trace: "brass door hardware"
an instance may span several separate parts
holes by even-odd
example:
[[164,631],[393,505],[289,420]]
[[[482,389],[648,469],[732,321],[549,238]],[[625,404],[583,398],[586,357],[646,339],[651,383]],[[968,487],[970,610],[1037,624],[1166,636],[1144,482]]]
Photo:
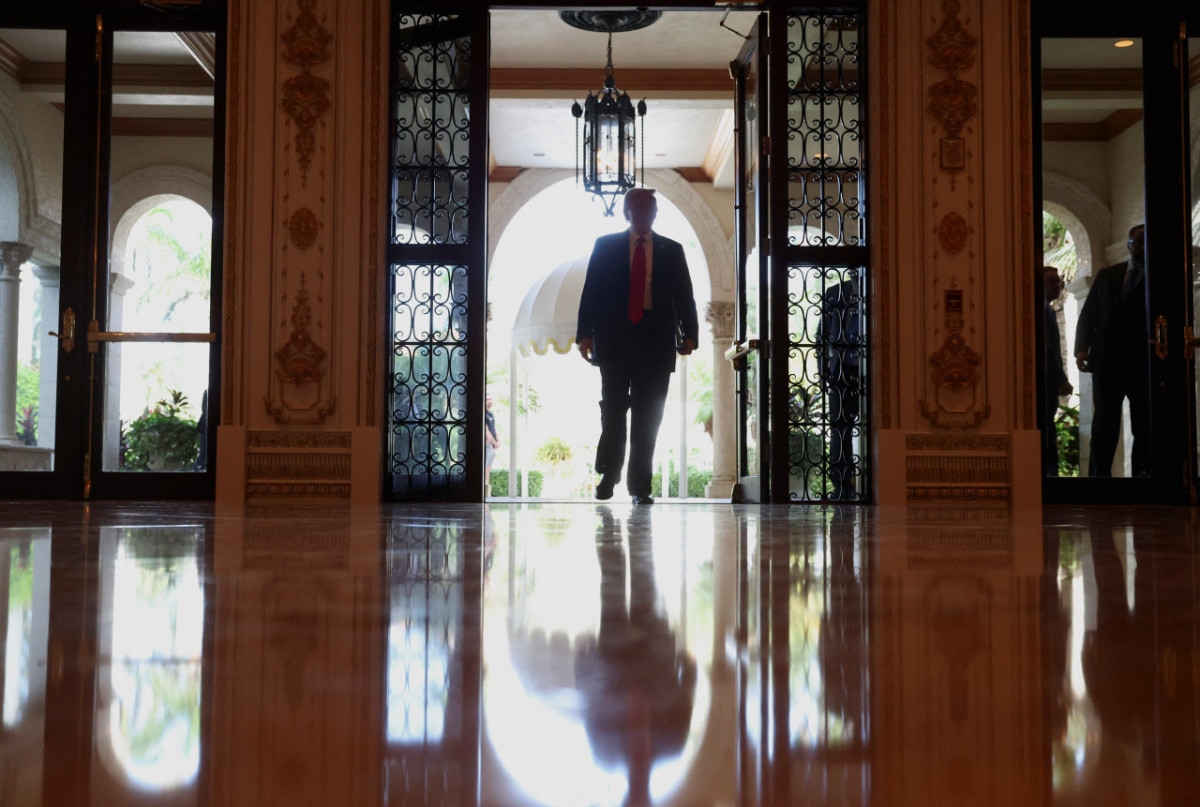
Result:
[[63,313],[62,328],[62,333],[53,332],[49,332],[50,335],[59,339],[63,349],[67,353],[72,353],[75,344],[74,335],[76,317],[72,308],[68,307]]
[[1159,315],[1156,319],[1154,325],[1156,338],[1149,340],[1149,344],[1154,346],[1156,356],[1161,360],[1167,358],[1168,353],[1167,330],[1167,321],[1164,315]]
[[99,330],[99,323],[93,319],[89,324],[86,338],[88,352],[96,353],[100,342],[164,342],[187,343],[211,343],[215,341],[215,333],[144,332],[107,332]]
[[1184,346],[1185,356],[1188,361],[1193,360],[1196,345],[1200,345],[1200,338],[1195,337],[1192,325],[1188,325],[1183,328],[1184,336]]
[[725,352],[725,358],[733,363],[733,369],[738,370],[745,368],[746,357],[759,348],[759,340],[755,339],[751,339],[744,342],[739,342],[735,341]]

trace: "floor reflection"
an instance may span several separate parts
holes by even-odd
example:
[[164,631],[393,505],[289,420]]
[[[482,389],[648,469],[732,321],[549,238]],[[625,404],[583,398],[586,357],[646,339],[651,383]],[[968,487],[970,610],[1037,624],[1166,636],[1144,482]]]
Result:
[[1142,509],[1051,510],[1026,516],[995,508],[789,508],[703,504],[646,506],[589,504],[215,510],[212,506],[0,504],[1,647],[0,803],[17,806],[130,804],[579,805],[1191,804],[1200,778],[1200,565],[1191,511]]

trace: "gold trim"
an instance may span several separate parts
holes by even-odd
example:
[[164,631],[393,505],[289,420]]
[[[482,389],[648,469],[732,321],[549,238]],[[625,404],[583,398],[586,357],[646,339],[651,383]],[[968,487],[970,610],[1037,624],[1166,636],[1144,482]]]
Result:
[[951,211],[944,216],[938,228],[939,242],[944,249],[953,254],[961,252],[965,247],[971,231],[966,221],[959,213]]
[[927,111],[942,124],[944,135],[940,144],[940,164],[944,170],[957,170],[965,168],[965,153],[960,136],[965,124],[978,113],[976,85],[958,78],[958,73],[972,66],[975,62],[974,48],[977,42],[975,37],[963,27],[957,15],[961,5],[959,0],[943,0],[944,18],[939,28],[925,41],[930,49],[929,64],[948,73],[948,77],[929,86],[929,102]]
[[283,97],[280,106],[296,126],[295,143],[297,159],[301,172],[301,185],[305,186],[317,142],[313,130],[318,121],[332,105],[329,82],[312,74],[312,68],[327,61],[329,57],[329,44],[333,38],[312,12],[316,0],[296,0],[300,11],[292,24],[281,35],[283,61],[300,68],[300,74],[284,80],[282,85]]
[[320,227],[315,215],[309,208],[303,207],[296,210],[288,220],[288,233],[292,244],[302,250],[307,250],[315,243]]
[[[365,410],[365,425],[374,426],[376,422],[377,381],[379,316],[378,289],[381,258],[380,227],[383,214],[380,203],[380,190],[383,180],[380,174],[380,147],[387,139],[383,136],[381,67],[382,61],[380,35],[375,35],[372,42],[370,109],[371,118],[368,180],[370,189],[368,206],[369,216],[367,270],[368,303],[366,317],[366,383],[359,386],[359,397],[366,395]],[[373,7],[373,19],[381,30],[387,27],[381,11],[383,0],[375,0]]]

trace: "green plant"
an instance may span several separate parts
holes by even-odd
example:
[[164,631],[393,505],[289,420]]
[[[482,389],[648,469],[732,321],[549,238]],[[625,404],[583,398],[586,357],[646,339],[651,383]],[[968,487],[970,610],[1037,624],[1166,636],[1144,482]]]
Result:
[[[493,469],[490,475],[490,495],[494,497],[508,497],[509,493],[508,487],[509,473],[507,469]],[[543,475],[541,471],[534,470],[530,472],[529,481],[529,497],[539,497],[542,491]],[[522,477],[519,470],[517,476],[517,490],[519,495]]]
[[1058,476],[1071,477],[1079,476],[1079,411],[1077,407],[1061,407],[1055,418],[1055,425],[1058,453]]
[[[689,468],[688,473],[688,490],[687,494],[688,498],[704,498],[706,485],[711,481],[712,471],[702,471]],[[669,491],[668,495],[678,495],[679,483],[679,475],[677,470],[672,470],[670,477]],[[657,473],[652,476],[651,490],[657,492],[661,490],[661,473]]]
[[537,450],[535,457],[538,461],[554,466],[570,462],[572,455],[572,451],[569,445],[559,437],[551,437]]
[[817,497],[823,496],[831,490],[825,463],[825,438],[819,429],[825,413],[825,403],[819,386],[802,387],[796,388],[789,402],[789,460],[796,469],[793,473],[801,478],[808,492]]
[[159,400],[153,410],[145,413],[129,425],[126,432],[127,449],[124,454],[123,469],[128,470],[151,470],[160,471],[183,470],[190,468],[198,455],[199,437],[196,421],[186,417],[183,411],[188,405],[186,397],[179,390],[169,390],[169,399]]
[[31,404],[21,408],[16,430],[16,434],[18,441],[27,446],[37,446],[37,423],[38,411],[36,405]]

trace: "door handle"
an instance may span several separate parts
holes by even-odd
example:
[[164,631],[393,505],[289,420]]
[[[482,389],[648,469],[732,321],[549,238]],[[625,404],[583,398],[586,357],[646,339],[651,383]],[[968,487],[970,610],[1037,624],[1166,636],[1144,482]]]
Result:
[[1155,328],[1155,338],[1149,340],[1149,344],[1155,347],[1155,354],[1161,360],[1167,358],[1168,353],[1167,332],[1167,321],[1164,315],[1159,315],[1156,319],[1154,324]]
[[100,342],[164,342],[187,343],[211,343],[215,341],[215,333],[191,332],[107,332],[99,330],[99,324],[95,319],[89,323],[86,339],[88,352],[96,353]]
[[759,345],[759,340],[755,339],[751,339],[744,342],[734,341],[730,348],[726,350],[724,355],[727,360],[731,361],[735,370],[740,370],[744,368],[745,364],[746,356],[758,349]]
[[67,353],[72,353],[74,346],[74,335],[76,315],[69,306],[63,313],[62,333],[53,332],[49,332],[50,335],[59,339],[63,349]]
[[1194,358],[1195,351],[1195,347],[1200,344],[1200,338],[1195,337],[1192,325],[1188,325],[1183,328],[1184,336],[1184,349],[1186,359],[1190,361]]

